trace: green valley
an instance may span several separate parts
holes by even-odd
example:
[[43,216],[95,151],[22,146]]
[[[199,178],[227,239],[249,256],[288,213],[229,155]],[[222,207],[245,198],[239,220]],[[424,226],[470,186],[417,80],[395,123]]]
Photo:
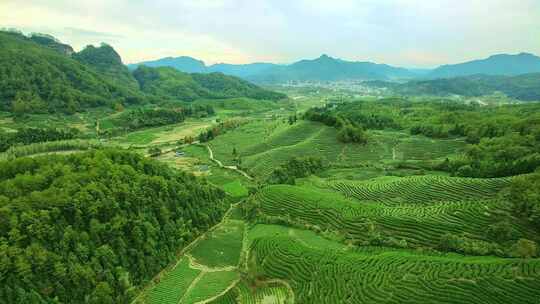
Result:
[[[0,31],[0,304],[51,304],[74,303],[103,304],[323,304],[330,303],[537,304],[540,298],[540,105],[536,74],[519,73],[536,67],[522,62],[510,75],[499,75],[505,66],[487,67],[481,62],[426,72],[366,62],[351,62],[325,56],[288,65],[257,63],[250,65],[215,64],[210,66],[186,56],[126,66],[111,44],[74,48],[48,35]],[[358,76],[364,91],[342,85]],[[443,72],[460,78],[426,79]],[[471,77],[476,68],[493,72]],[[231,71],[244,78],[227,75],[215,70]],[[535,55],[524,58],[534,63]]]

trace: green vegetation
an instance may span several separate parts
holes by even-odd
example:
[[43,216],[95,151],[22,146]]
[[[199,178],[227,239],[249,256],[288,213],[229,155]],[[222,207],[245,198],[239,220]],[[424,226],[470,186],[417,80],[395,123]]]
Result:
[[384,204],[393,205],[403,202],[412,202],[427,203],[437,201],[442,201],[481,200],[494,198],[501,189],[510,184],[511,180],[507,178],[489,179],[480,179],[439,176],[415,176],[402,178],[392,177],[382,177],[360,182],[341,180],[334,180],[328,183],[328,187],[336,190],[350,197],[353,197],[359,200],[376,201]]
[[[274,303],[536,303],[540,297],[540,108],[536,103],[518,103],[499,93],[478,98],[450,97],[358,97],[359,91],[339,89],[339,84],[321,83],[319,87],[303,87],[296,81],[275,89],[288,94],[277,93],[220,73],[188,74],[169,68],[140,66],[131,73],[123,64],[119,55],[110,45],[90,46],[79,52],[49,36],[0,32],[0,303],[132,303],[136,304],[187,303],[265,304]],[[392,85],[393,90],[420,86],[402,94],[449,95],[461,90],[464,96],[483,95],[498,90],[520,99],[535,99],[536,75],[522,75],[511,78],[480,76]],[[361,68],[396,75],[409,71],[367,63],[351,63],[323,56],[316,61],[271,68],[276,78],[300,79],[324,66],[329,79],[358,76]],[[206,68],[201,62],[191,62],[203,70],[236,68],[218,65]],[[353,87],[377,86],[385,84],[363,83]]]
[[444,256],[433,256],[407,251],[387,251],[381,250],[361,252],[333,251],[309,248],[302,244],[285,237],[268,237],[259,239],[253,243],[251,253],[260,269],[261,277],[278,278],[286,281],[292,286],[296,303],[338,303],[345,300],[352,303],[378,302],[395,303],[536,303],[538,295],[540,260],[523,261],[492,258],[463,257],[454,255]]
[[305,114],[308,119],[319,121],[332,125],[344,119],[367,129],[383,130],[388,129],[407,130],[413,135],[420,134],[433,138],[447,138],[466,137],[467,142],[471,144],[462,157],[445,160],[438,168],[460,176],[479,177],[501,177],[533,172],[540,164],[539,146],[540,142],[538,123],[540,113],[538,104],[524,105],[490,106],[468,105],[446,100],[438,102],[415,102],[405,99],[388,99],[377,101],[360,101],[312,109]]
[[124,86],[133,90],[138,90],[138,83],[125,65],[123,65],[120,55],[110,46],[104,43],[102,43],[98,48],[91,45],[86,46],[83,50],[73,55],[74,59],[84,64],[94,68],[110,81],[118,85]]
[[30,113],[43,113],[54,112],[73,113],[89,107],[111,105],[115,102],[130,104],[139,102],[140,97],[131,93],[128,89],[110,82],[92,68],[82,64],[48,47],[42,46],[22,35],[14,33],[0,32],[0,84],[0,109],[19,115]]
[[540,185],[540,172],[536,172],[535,174],[524,176],[516,177],[505,194],[505,198],[510,202],[513,211],[516,216],[522,218],[536,228],[539,233],[540,231],[540,197],[539,193]]
[[205,235],[203,240],[198,243],[196,247],[191,250],[190,254],[196,262],[213,268],[229,266],[238,266],[243,239],[244,223],[241,221],[230,220]]
[[224,295],[211,302],[213,304],[229,304],[238,303],[261,304],[269,303],[274,304],[286,304],[291,303],[289,290],[281,284],[277,283],[269,283],[262,286],[259,286],[254,290],[242,282]]
[[72,128],[67,129],[45,128],[39,128],[27,127],[19,129],[15,132],[2,132],[0,129],[0,152],[4,152],[14,145],[22,144],[25,145],[34,143],[73,139],[79,136],[80,132],[79,130]]
[[295,184],[296,178],[301,178],[306,177],[312,174],[318,173],[324,169],[324,165],[321,159],[312,157],[302,158],[298,158],[294,157],[289,160],[284,164],[274,170],[268,179],[268,184]]
[[71,47],[62,44],[52,37],[45,35],[36,35],[27,37],[19,33],[0,31],[0,79],[0,110],[9,111],[19,116],[27,115],[31,113],[59,113],[72,114],[96,107],[105,106],[121,109],[125,106],[145,104],[156,104],[166,102],[194,101],[198,99],[221,99],[235,97],[244,97],[260,100],[270,100],[274,101],[286,98],[283,94],[269,91],[235,77],[223,75],[219,73],[207,74],[187,74],[168,68],[150,68],[142,66],[132,73],[123,64],[119,55],[111,46],[103,44],[99,47],[88,46],[79,53],[73,53]]
[[[467,240],[476,241],[479,248],[474,253],[478,255],[495,254],[503,256],[513,255],[504,245],[515,243],[519,237],[527,238],[532,234],[532,230],[502,212],[504,205],[496,200],[485,198],[479,201],[468,200],[465,194],[462,201],[439,201],[427,204],[419,196],[420,204],[415,200],[407,201],[405,196],[398,200],[399,204],[392,206],[386,206],[376,203],[363,202],[359,204],[348,200],[341,196],[331,192],[299,187],[278,185],[264,188],[252,199],[248,213],[252,216],[264,222],[292,225],[319,232],[328,231],[341,236],[347,243],[362,245],[380,245],[405,248],[427,248],[436,249],[445,235],[449,233],[466,236]],[[486,232],[486,228],[503,219],[510,221],[508,229],[513,232],[509,239],[499,240],[491,237],[495,235]],[[460,195],[459,190],[455,190],[454,195]],[[469,189],[460,191],[466,194]]]
[[169,67],[152,68],[144,66],[139,66],[133,73],[139,84],[142,91],[161,98],[176,100],[191,101],[203,98],[217,99],[239,97],[247,97],[255,99],[278,100],[286,97],[285,95],[265,90],[238,78],[217,73],[207,74],[187,74]]
[[199,275],[201,271],[197,269],[190,268],[189,263],[189,259],[184,257],[179,261],[177,265],[162,278],[159,278],[156,287],[151,290],[148,295],[146,300],[150,303],[163,304],[175,304],[179,302],[187,291],[192,283]]
[[208,272],[204,274],[190,292],[184,296],[182,303],[187,303],[192,304],[217,296],[226,291],[226,289],[230,287],[239,277],[238,273],[233,271],[218,271],[216,272]]
[[237,180],[223,185],[223,190],[234,197],[244,197],[248,195],[248,189],[239,181]]
[[175,253],[200,233],[219,221],[226,207],[222,192],[202,183],[198,179],[132,153],[112,150],[104,150],[61,156],[45,156],[33,158],[20,158],[6,162],[0,162],[0,248],[1,289],[0,297],[10,303],[40,303],[57,299],[61,302],[84,302],[88,297],[96,303],[128,303],[132,298],[137,287],[145,283],[161,269],[175,258]]
[[30,144],[29,145],[13,146],[6,151],[0,154],[0,160],[11,160],[19,157],[30,156],[44,153],[71,152],[88,150],[102,147],[102,144],[96,141],[90,140],[77,140],[66,140],[47,142],[42,142]]
[[371,81],[366,84],[378,88],[388,88],[396,94],[415,96],[421,95],[436,96],[447,96],[458,95],[472,97],[484,96],[502,92],[510,98],[526,101],[540,101],[540,73],[533,73],[514,76],[500,76],[478,75],[462,77],[434,79],[430,80],[412,81],[402,84],[379,81]]

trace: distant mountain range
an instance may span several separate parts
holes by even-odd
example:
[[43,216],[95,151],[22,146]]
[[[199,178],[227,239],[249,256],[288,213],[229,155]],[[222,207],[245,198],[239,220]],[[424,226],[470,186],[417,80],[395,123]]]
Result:
[[220,72],[227,75],[235,76],[247,79],[256,75],[264,73],[269,68],[277,67],[277,64],[265,63],[237,64],[231,64],[221,63],[208,66],[207,67],[203,61],[187,56],[182,56],[178,57],[167,57],[152,61],[147,61],[128,65],[129,70],[133,70],[142,65],[150,67],[171,67],[183,72],[192,73],[207,73]]
[[490,75],[496,75],[513,76],[522,74],[535,73],[540,72],[540,57],[534,55],[529,53],[521,53],[516,55],[502,54],[490,56],[489,58],[471,61],[459,64],[447,65],[440,66],[428,74],[427,77],[432,78],[448,78],[473,75],[477,74]]
[[474,75],[478,74],[489,75],[512,76],[531,73],[540,73],[540,57],[527,53],[521,53],[516,55],[504,54],[494,55],[485,59],[471,61],[463,63],[444,65],[432,70],[426,69],[410,69],[369,62],[348,61],[324,55],[312,60],[303,60],[287,65],[282,65],[270,63],[234,64],[218,64],[206,66],[203,61],[188,57],[171,57],[129,65],[132,70],[139,65],[144,65],[152,67],[172,67],[181,71],[204,73],[219,72],[259,83],[281,83],[293,81],[306,82],[356,80],[381,80],[388,81],[401,80],[448,78]]
[[151,67],[171,67],[186,72],[210,73],[217,72],[239,77],[259,83],[279,83],[293,81],[329,81],[352,80],[385,80],[412,79],[423,74],[416,71],[369,62],[353,62],[330,57],[327,55],[323,55],[318,58],[311,60],[302,60],[289,65],[282,65],[270,63],[230,64],[223,63],[206,66],[204,62],[191,57],[182,56],[174,58],[170,57],[128,65],[129,69],[135,69],[138,65],[143,65]]

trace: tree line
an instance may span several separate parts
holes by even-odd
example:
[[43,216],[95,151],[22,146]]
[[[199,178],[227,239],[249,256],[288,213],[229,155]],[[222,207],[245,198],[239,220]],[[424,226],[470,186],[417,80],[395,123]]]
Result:
[[321,158],[313,157],[293,157],[277,168],[273,170],[267,180],[267,183],[272,184],[289,184],[294,185],[296,178],[302,178],[323,171],[327,167]]
[[230,120],[223,121],[212,127],[199,133],[198,140],[202,143],[210,141],[216,137],[229,131],[235,129],[244,124],[248,121],[241,119],[228,119]]
[[26,127],[20,129],[15,132],[10,132],[0,131],[0,152],[3,152],[16,145],[26,145],[34,143],[64,140],[73,139],[78,137],[82,134],[77,128],[46,128]]
[[368,141],[367,135],[365,134],[363,125],[355,121],[349,119],[341,115],[334,115],[326,110],[326,108],[312,108],[305,113],[303,117],[308,120],[321,122],[329,126],[334,127],[338,129],[337,138],[340,142],[349,143],[366,144]]

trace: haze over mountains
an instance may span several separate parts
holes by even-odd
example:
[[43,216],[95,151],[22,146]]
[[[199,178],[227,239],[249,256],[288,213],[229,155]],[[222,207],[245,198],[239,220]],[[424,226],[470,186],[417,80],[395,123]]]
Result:
[[491,56],[485,59],[476,60],[463,63],[443,65],[432,70],[410,69],[369,62],[348,61],[324,55],[312,60],[303,60],[287,65],[282,65],[270,63],[234,64],[217,64],[206,66],[203,61],[190,57],[183,56],[174,58],[170,57],[128,65],[132,69],[139,65],[154,67],[169,66],[185,72],[209,73],[218,72],[239,77],[259,83],[277,83],[293,81],[331,81],[354,80],[383,80],[387,81],[400,80],[450,78],[480,74],[487,75],[512,76],[531,73],[540,73],[540,57],[527,53],[513,54],[500,54]]
[[57,40],[51,36],[42,34],[26,36],[19,33],[0,32],[0,61],[4,63],[0,71],[6,80],[0,83],[0,109],[23,113],[66,112],[73,113],[84,108],[108,105],[145,103],[154,100],[174,100],[191,101],[202,98],[216,99],[239,97],[259,99],[277,100],[285,96],[261,88],[254,84],[270,84],[336,82],[362,81],[364,87],[385,88],[386,94],[460,96],[477,96],[501,93],[518,100],[531,101],[540,99],[540,57],[525,53],[514,55],[495,55],[485,59],[452,65],[445,65],[433,70],[416,70],[369,62],[356,62],[339,59],[324,55],[312,60],[303,60],[287,65],[269,63],[235,64],[216,64],[207,66],[204,62],[190,57],[167,58],[128,66],[124,65],[120,56],[111,45],[103,44],[99,47],[89,46],[76,53],[72,47]]

